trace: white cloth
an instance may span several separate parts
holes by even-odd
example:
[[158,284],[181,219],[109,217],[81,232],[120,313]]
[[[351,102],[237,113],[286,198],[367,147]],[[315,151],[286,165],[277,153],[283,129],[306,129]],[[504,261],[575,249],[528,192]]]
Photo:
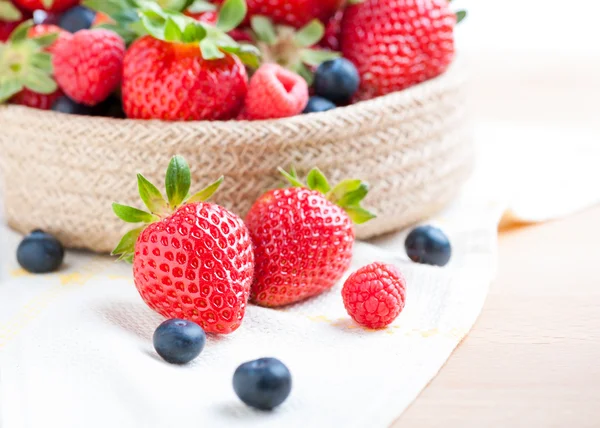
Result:
[[[211,336],[201,357],[186,367],[177,367],[163,363],[153,350],[151,336],[162,319],[144,305],[133,284],[129,267],[102,256],[69,251],[64,268],[54,275],[31,276],[18,269],[14,256],[19,237],[10,231],[3,237],[6,274],[0,286],[0,427],[5,428],[59,427],[63,428],[130,427],[139,428],[190,427],[384,427],[396,419],[435,375],[473,325],[482,308],[496,265],[496,227],[507,206],[516,214],[525,206],[513,202],[524,201],[554,215],[600,200],[600,189],[584,188],[585,198],[567,199],[578,203],[567,206],[559,202],[573,190],[569,176],[580,186],[572,171],[562,171],[562,192],[554,192],[551,198],[540,197],[537,205],[524,196],[524,187],[508,185],[501,173],[516,153],[483,145],[478,169],[457,202],[430,222],[446,230],[453,244],[453,258],[446,268],[422,266],[407,261],[403,248],[405,231],[356,246],[352,270],[377,260],[396,264],[408,279],[406,308],[390,328],[370,332],[354,324],[344,311],[339,284],[329,293],[287,309],[273,310],[250,306],[241,328],[230,336]],[[292,370],[293,390],[289,400],[271,414],[254,411],[244,406],[235,395],[230,382],[235,368],[244,361],[265,356],[278,357]],[[593,168],[578,172],[594,183],[600,182]],[[544,219],[546,214],[527,207],[530,220]],[[595,148],[583,143],[578,157],[587,158]],[[574,165],[587,165],[583,159]]]

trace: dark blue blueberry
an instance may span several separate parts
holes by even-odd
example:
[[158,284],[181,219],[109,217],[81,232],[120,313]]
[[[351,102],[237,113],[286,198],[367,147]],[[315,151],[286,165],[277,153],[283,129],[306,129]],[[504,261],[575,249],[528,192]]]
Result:
[[53,236],[38,229],[37,229],[24,238],[17,249],[17,260],[22,268],[31,273],[47,273],[56,271],[62,264],[64,257],[64,248],[60,241]]
[[305,114],[309,113],[324,112],[336,108],[335,104],[328,100],[319,96],[313,96],[309,99],[308,103],[303,112]]
[[184,364],[188,363],[200,355],[205,345],[206,337],[204,330],[197,324],[193,322],[179,319],[171,319],[162,323],[156,330],[153,336],[153,342],[156,352],[166,361],[173,364]]
[[439,229],[428,225],[420,226],[411,231],[407,237],[405,243],[405,247],[407,254],[412,261],[419,263],[440,266],[445,266],[450,260],[452,251],[450,242],[447,236]]
[[360,78],[357,70],[353,63],[346,59],[342,58],[326,61],[319,66],[316,71],[314,81],[314,87],[316,95],[318,95],[329,100],[338,105],[347,104],[359,88]]
[[83,6],[76,6],[66,11],[60,18],[59,23],[60,27],[72,33],[82,30],[91,28],[96,16],[94,11]]
[[116,96],[112,96],[108,98],[108,99],[94,107],[94,115],[99,116],[122,119],[126,118],[122,105],[121,100]]
[[53,103],[51,110],[62,113],[79,115],[90,116],[94,115],[94,108],[81,104],[77,103],[66,96],[62,96]]
[[288,368],[280,361],[274,358],[263,358],[253,361],[247,362],[239,366],[235,372],[233,378],[233,386],[236,393],[241,400],[247,405],[262,410],[271,410],[284,402],[290,394],[292,386],[291,374]]

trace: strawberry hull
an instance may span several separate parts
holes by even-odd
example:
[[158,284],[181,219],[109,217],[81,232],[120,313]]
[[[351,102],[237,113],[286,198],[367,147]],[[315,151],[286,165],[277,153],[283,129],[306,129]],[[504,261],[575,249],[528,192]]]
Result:
[[377,214],[377,218],[355,229],[357,238],[367,238],[402,228],[435,214],[453,199],[470,173],[473,159],[473,147],[465,108],[466,92],[463,68],[458,60],[445,74],[401,92],[325,112],[267,121],[173,122],[113,119],[67,115],[14,105],[0,106],[0,164],[6,220],[13,228],[24,233],[41,228],[56,235],[67,247],[88,249],[98,252],[110,252],[127,227],[109,211],[114,200],[137,206],[139,198],[136,185],[130,180],[139,172],[155,183],[164,180],[164,161],[175,154],[183,155],[193,167],[192,178],[194,182],[209,182],[218,174],[224,174],[227,182],[212,201],[229,209],[243,218],[259,195],[282,184],[277,168],[294,165],[302,177],[316,165],[334,182],[347,178],[361,178],[370,184],[371,190],[364,203]]

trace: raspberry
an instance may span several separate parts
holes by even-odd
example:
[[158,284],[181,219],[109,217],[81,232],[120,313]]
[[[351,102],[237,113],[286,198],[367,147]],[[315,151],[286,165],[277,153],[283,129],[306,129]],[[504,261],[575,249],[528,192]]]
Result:
[[76,102],[90,106],[94,106],[105,100],[119,85],[121,79],[123,60],[125,53],[125,43],[115,32],[99,29],[97,30],[82,30],[76,33],[68,43],[62,43],[55,47],[53,62],[56,81],[65,94]]
[[348,278],[343,286],[342,295],[347,312],[356,322],[366,327],[373,329],[383,328],[393,322],[403,309],[405,305],[406,283],[404,276],[393,266],[377,262],[359,269]]
[[300,114],[307,105],[309,96],[307,83],[302,77],[276,64],[267,63],[259,68],[250,81],[245,107],[249,118],[254,119],[268,119],[288,117]]

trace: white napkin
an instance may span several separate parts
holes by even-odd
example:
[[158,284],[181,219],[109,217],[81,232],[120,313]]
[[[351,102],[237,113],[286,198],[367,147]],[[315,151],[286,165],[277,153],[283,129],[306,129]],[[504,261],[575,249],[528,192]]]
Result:
[[[600,188],[586,187],[580,198],[567,199],[570,205],[558,203],[575,189],[569,170],[553,171],[563,176],[562,186],[535,202],[524,196],[523,180],[505,180],[520,170],[511,166],[516,153],[530,153],[519,146],[520,151],[507,154],[506,146],[483,145],[479,167],[459,199],[441,215],[431,220],[449,234],[454,248],[452,262],[445,268],[423,266],[407,261],[403,246],[406,231],[356,245],[352,270],[377,260],[396,264],[407,277],[407,308],[389,328],[379,331],[369,331],[354,324],[345,312],[340,293],[341,283],[324,295],[287,309],[273,310],[250,306],[241,329],[229,336],[211,336],[202,355],[188,366],[178,367],[163,363],[153,350],[151,337],[162,318],[146,307],[134,287],[129,267],[102,256],[69,252],[63,270],[47,276],[29,276],[19,269],[13,257],[19,238],[11,232],[1,239],[9,256],[5,262],[8,275],[0,285],[0,424],[1,428],[82,427],[156,428],[173,427],[385,427],[395,420],[430,381],[474,323],[481,310],[496,269],[496,227],[508,206],[512,213],[528,212],[527,220],[537,220],[571,211],[600,200]],[[291,369],[294,387],[288,401],[271,413],[258,412],[244,406],[235,396],[231,383],[234,370],[244,361],[267,356],[279,358]],[[590,152],[571,150],[571,159],[589,157]],[[581,173],[600,182],[597,172],[576,168]],[[575,167],[587,164],[573,160]],[[513,129],[515,137],[523,130]],[[489,129],[478,129],[489,136]]]

